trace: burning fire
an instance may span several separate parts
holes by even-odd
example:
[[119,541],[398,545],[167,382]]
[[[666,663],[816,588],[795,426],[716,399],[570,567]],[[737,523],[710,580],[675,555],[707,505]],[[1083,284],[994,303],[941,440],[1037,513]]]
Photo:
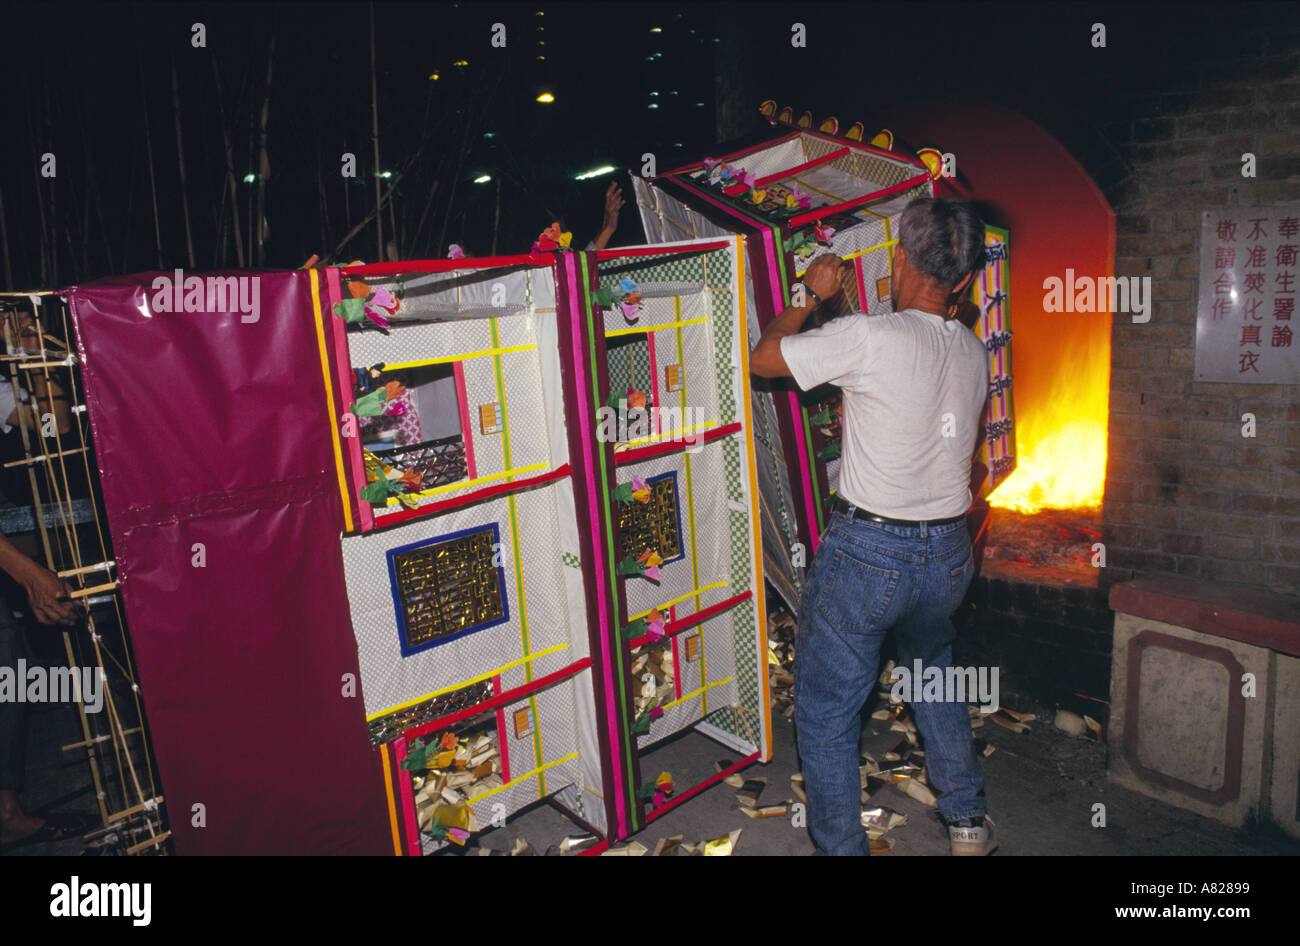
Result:
[[1049,390],[1023,390],[1018,382],[1014,391],[1017,468],[988,498],[991,506],[1032,514],[1046,508],[1099,508],[1103,502],[1106,461],[1109,375],[1109,337],[1095,338],[1093,344],[1084,345],[1083,357],[1066,357],[1061,360]]

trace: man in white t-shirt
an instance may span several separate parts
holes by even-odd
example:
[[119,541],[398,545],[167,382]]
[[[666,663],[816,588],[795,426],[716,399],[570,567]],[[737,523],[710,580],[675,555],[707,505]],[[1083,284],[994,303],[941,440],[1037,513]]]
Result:
[[[975,570],[964,516],[971,503],[971,463],[978,446],[988,389],[988,358],[983,343],[951,314],[983,262],[984,225],[969,203],[924,197],[910,204],[901,215],[891,281],[893,313],[871,317],[856,312],[804,333],[799,331],[816,304],[838,292],[847,264],[831,255],[815,258],[803,278],[803,304],[788,308],[769,324],[751,357],[751,371],[762,377],[790,376],[805,390],[829,383],[843,390],[843,438],[839,486],[832,515],[809,571],[800,608],[796,654],[795,719],[809,808],[809,829],[819,854],[867,854],[869,840],[860,825],[859,747],[862,709],[875,683],[881,645],[891,628],[897,639],[901,667],[950,668],[954,612],[961,603]],[[946,689],[939,701],[910,697],[926,752],[926,771],[948,829],[953,854],[987,855],[996,845],[965,705]]]

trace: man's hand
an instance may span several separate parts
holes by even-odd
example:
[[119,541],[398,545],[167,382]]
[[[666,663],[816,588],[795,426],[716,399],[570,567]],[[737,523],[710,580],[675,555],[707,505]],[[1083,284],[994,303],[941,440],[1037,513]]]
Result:
[[70,598],[71,587],[51,571],[32,562],[30,568],[24,569],[18,579],[25,589],[33,614],[41,624],[68,625],[75,623],[80,611],[80,606]]
[[848,263],[833,254],[826,254],[813,259],[801,280],[804,286],[823,300],[831,298],[843,289],[842,282],[849,267]]
[[593,240],[591,245],[598,250],[605,249],[617,228],[620,208],[625,204],[619,185],[615,182],[611,182],[605,193],[604,204],[604,212],[602,228]]
[[608,229],[611,233],[617,228],[620,210],[625,202],[621,194],[621,189],[616,182],[611,182],[605,194],[604,203],[604,213],[602,230]]

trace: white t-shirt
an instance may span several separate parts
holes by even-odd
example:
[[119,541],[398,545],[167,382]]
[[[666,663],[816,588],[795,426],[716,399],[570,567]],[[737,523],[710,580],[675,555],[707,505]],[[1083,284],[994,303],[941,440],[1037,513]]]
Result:
[[820,327],[781,339],[781,352],[796,382],[806,390],[828,382],[843,389],[843,437],[838,495],[855,506],[885,517],[913,520],[948,518],[966,513],[970,505],[971,460],[988,391],[989,365],[985,346],[973,332],[958,321],[910,308],[902,312],[868,317],[860,314],[845,315]]

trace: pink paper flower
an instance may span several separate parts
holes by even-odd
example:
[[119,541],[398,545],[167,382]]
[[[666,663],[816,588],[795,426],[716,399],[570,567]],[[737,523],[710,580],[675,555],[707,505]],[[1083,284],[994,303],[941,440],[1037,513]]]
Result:
[[452,243],[449,249],[448,258],[453,259],[458,259],[465,258],[466,255],[464,249],[458,244]]

